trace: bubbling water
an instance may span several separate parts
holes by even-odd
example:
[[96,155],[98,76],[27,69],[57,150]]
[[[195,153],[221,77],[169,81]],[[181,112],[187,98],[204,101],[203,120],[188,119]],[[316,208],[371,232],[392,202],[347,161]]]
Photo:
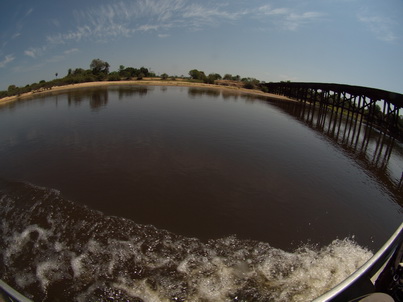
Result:
[[3,263],[0,267],[0,277],[30,298],[40,301],[276,301],[309,301],[330,289],[346,278],[372,256],[371,252],[349,239],[335,240],[330,244],[321,248],[305,245],[291,253],[271,247],[268,243],[239,239],[234,236],[203,242],[195,238],[188,238],[148,225],[140,225],[126,219],[107,216],[66,199],[57,191],[22,183],[0,181],[0,215],[1,219],[0,240],[0,254]]

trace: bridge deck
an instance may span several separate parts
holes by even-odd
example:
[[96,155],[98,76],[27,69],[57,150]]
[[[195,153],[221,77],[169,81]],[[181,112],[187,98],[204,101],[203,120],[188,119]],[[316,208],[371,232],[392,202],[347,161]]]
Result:
[[366,87],[359,86],[355,86],[343,84],[326,83],[296,82],[281,82],[279,83],[266,83],[265,86],[270,90],[275,90],[280,87],[313,89],[314,90],[331,91],[337,93],[347,93],[351,95],[358,96],[365,96],[371,99],[376,100],[383,100],[388,102],[400,108],[403,108],[403,94],[401,94],[384,90]]

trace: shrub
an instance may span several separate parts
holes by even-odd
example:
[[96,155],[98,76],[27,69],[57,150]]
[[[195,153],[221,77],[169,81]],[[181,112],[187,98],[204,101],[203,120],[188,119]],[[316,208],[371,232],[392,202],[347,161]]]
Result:
[[120,81],[121,77],[120,79],[120,76],[118,72],[111,72],[108,76],[108,81]]

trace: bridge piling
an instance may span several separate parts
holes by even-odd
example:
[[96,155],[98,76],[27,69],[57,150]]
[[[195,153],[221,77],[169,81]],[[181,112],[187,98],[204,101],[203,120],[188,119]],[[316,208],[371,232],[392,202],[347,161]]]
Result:
[[[394,136],[400,140],[403,140],[403,126],[399,124],[399,111],[403,106],[403,95],[383,90],[365,87],[340,84],[325,83],[285,82],[279,83],[267,83],[263,84],[269,92],[286,96],[296,100],[304,104],[304,110],[303,115],[314,116],[317,106],[317,102],[319,102],[319,114],[322,118],[317,125],[319,127],[325,127],[327,118],[331,120],[327,129],[329,132],[337,130],[337,135],[340,134],[343,117],[345,114],[348,126],[343,129],[348,132],[347,139],[356,140],[357,124],[359,134],[365,117],[365,123],[370,127],[375,127],[379,130]],[[331,110],[330,117],[322,114]],[[350,139],[351,130],[353,134]]]

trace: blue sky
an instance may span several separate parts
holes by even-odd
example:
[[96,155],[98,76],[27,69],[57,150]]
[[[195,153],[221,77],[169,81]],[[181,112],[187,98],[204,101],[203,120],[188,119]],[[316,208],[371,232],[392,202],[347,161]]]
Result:
[[69,68],[88,68],[92,59],[99,58],[110,63],[112,72],[122,65],[129,67],[146,67],[159,74],[166,72],[170,75],[187,75],[188,71],[195,68],[210,73],[231,74],[257,78],[263,81],[280,81],[285,80],[341,83],[373,87],[403,93],[403,0],[229,0],[225,1],[193,0],[39,0],[0,0],[0,89],[5,90],[11,83],[20,86],[54,78],[56,72],[61,76],[66,75]]

